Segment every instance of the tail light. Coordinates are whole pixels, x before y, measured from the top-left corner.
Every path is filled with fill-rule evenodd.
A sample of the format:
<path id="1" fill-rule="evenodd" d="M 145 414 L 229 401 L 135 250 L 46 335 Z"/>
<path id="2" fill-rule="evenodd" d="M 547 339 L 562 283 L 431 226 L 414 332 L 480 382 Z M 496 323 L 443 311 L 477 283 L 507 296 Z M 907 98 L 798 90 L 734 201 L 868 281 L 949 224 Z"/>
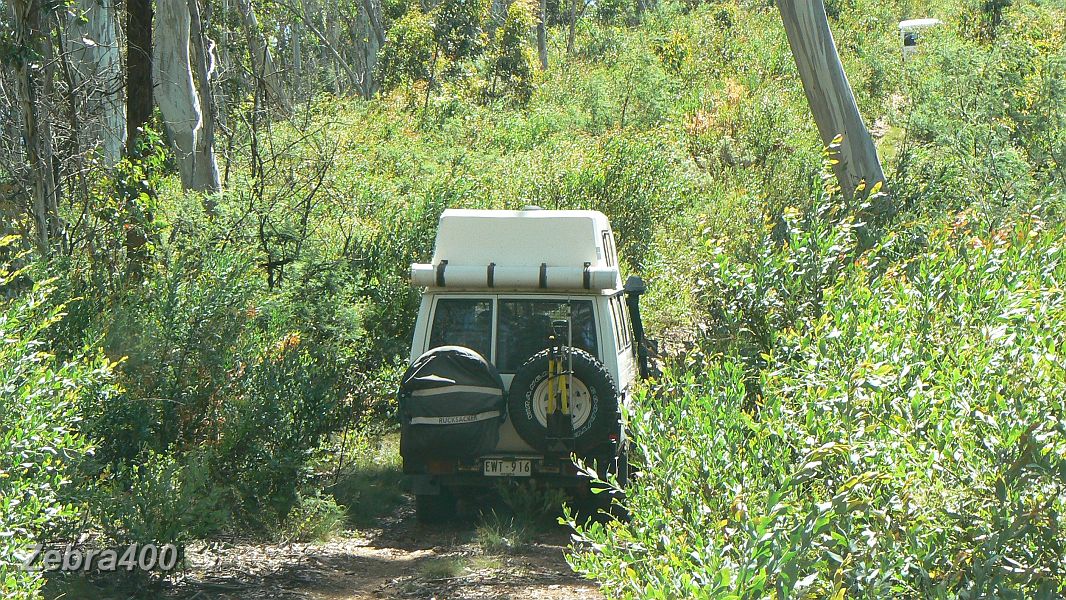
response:
<path id="1" fill-rule="evenodd" d="M 455 472 L 455 465 L 454 461 L 444 460 L 431 460 L 426 463 L 427 472 L 434 475 L 451 474 Z"/>

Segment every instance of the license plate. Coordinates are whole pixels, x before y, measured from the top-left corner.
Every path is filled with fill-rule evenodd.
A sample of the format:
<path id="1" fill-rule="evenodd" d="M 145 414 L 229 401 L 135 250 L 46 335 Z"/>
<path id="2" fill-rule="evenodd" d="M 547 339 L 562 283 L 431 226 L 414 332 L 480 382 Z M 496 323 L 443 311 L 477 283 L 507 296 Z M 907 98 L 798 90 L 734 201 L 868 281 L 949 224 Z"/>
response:
<path id="1" fill-rule="evenodd" d="M 484 462 L 483 472 L 485 476 L 500 476 L 523 477 L 530 477 L 532 472 L 531 465 L 532 461 L 528 459 L 486 459 Z"/>

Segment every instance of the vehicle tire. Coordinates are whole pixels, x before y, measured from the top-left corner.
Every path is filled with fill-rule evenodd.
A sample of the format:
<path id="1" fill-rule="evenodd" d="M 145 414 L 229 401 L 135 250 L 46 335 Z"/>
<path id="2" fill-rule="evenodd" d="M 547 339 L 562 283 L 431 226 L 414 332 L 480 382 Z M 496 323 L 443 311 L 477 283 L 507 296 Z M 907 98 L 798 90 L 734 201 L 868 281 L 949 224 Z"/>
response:
<path id="1" fill-rule="evenodd" d="M 419 494 L 415 495 L 416 520 L 424 524 L 437 524 L 448 521 L 455 516 L 457 505 L 456 496 L 447 488 L 441 486 L 439 494 Z"/>
<path id="2" fill-rule="evenodd" d="M 565 364 L 572 364 L 573 374 L 573 404 L 571 411 L 576 451 L 582 452 L 606 443 L 610 434 L 618 427 L 618 401 L 616 387 L 612 377 L 603 364 L 590 354 L 577 348 L 568 348 L 569 357 L 564 358 Z M 542 450 L 546 449 L 547 419 L 547 385 L 549 357 L 552 350 L 548 349 L 537 353 L 519 367 L 512 381 L 508 395 L 508 412 L 515 429 L 522 439 L 535 448 Z"/>

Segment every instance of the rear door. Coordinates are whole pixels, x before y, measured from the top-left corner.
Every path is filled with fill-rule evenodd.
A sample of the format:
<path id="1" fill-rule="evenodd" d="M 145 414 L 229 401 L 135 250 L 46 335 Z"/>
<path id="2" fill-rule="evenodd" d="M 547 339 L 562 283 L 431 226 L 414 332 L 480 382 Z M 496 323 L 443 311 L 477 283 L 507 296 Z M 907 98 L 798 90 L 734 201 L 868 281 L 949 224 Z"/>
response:
<path id="1" fill-rule="evenodd" d="M 588 352 L 611 368 L 616 358 L 611 335 L 604 331 L 614 320 L 601 314 L 600 298 L 585 296 L 573 297 L 538 294 L 494 294 L 434 294 L 422 334 L 423 346 L 412 358 L 435 347 L 457 345 L 474 349 L 495 365 L 500 373 L 506 388 L 510 385 L 519 366 L 535 353 L 548 347 L 548 336 L 553 332 L 552 321 L 570 317 L 572 325 L 567 332 L 573 345 Z M 516 433 L 509 417 L 501 426 L 497 453 L 528 454 L 537 453 Z"/>

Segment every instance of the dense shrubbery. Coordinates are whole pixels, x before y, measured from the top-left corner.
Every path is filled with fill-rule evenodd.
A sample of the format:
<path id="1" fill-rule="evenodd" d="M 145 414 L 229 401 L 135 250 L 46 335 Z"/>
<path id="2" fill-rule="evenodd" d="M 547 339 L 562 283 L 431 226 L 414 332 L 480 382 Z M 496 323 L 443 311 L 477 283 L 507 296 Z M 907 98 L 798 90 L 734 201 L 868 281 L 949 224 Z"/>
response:
<path id="1" fill-rule="evenodd" d="M 19 565 L 25 552 L 45 537 L 56 540 L 75 532 L 81 523 L 85 490 L 71 484 L 79 477 L 79 468 L 92 455 L 91 440 L 80 431 L 81 405 L 88 402 L 105 402 L 116 394 L 112 384 L 112 363 L 94 353 L 81 362 L 68 362 L 58 359 L 41 340 L 47 335 L 47 330 L 62 318 L 63 306 L 56 302 L 50 282 L 43 282 L 15 301 L 0 300 L 0 419 L 0 591 L 6 597 L 32 597 L 43 581 L 39 572 L 21 570 Z M 0 284 L 7 283 L 13 274 L 0 270 Z"/>
<path id="2" fill-rule="evenodd" d="M 167 541 L 210 533 L 231 520 L 272 522 L 285 516 L 307 476 L 307 459 L 325 434 L 336 429 L 343 419 L 342 409 L 360 411 L 349 394 L 355 383 L 345 370 L 356 361 L 359 320 L 345 276 L 312 263 L 293 265 L 287 287 L 271 294 L 251 252 L 219 248 L 211 222 L 199 221 L 197 233 L 172 246 L 160 244 L 139 275 L 122 268 L 113 294 L 104 297 L 95 286 L 98 272 L 115 264 L 87 259 L 70 266 L 63 291 L 80 299 L 74 302 L 57 345 L 77 351 L 79 340 L 99 346 L 120 365 L 115 369 L 122 392 L 80 405 L 81 432 L 96 445 L 95 457 L 84 465 L 86 478 L 101 478 L 113 499 L 99 507 L 97 518 L 115 537 Z M 182 228 L 181 217 L 165 226 Z"/>
<path id="3" fill-rule="evenodd" d="M 533 4 L 523 0 L 495 5 L 481 0 L 446 0 L 430 7 L 412 2 L 390 28 L 391 42 L 381 50 L 379 69 L 386 92 L 401 92 L 409 109 L 427 108 L 434 93 L 445 87 L 479 103 L 508 97 L 519 106 L 528 102 L 533 89 L 532 57 L 527 38 L 535 21 Z M 503 7 L 507 13 L 492 14 L 495 6 Z"/>
<path id="4" fill-rule="evenodd" d="M 765 350 L 760 393 L 752 399 L 747 384 L 751 369 L 728 355 L 699 357 L 695 370 L 679 365 L 641 397 L 630 421 L 641 472 L 627 499 L 633 523 L 586 527 L 571 563 L 599 578 L 617 595 L 646 598 L 813 595 L 819 597 L 1056 597 L 1064 593 L 1064 491 L 1066 487 L 1066 430 L 1062 402 L 1066 389 L 1066 300 L 1060 288 L 1066 273 L 1063 225 L 1025 214 L 990 231 L 980 223 L 980 214 L 968 211 L 931 231 L 926 249 L 906 259 L 888 260 L 896 240 L 892 237 L 845 268 L 839 281 L 797 294 L 821 306 L 795 304 L 800 317 L 776 331 Z M 819 265 L 838 262 L 839 246 L 807 247 L 783 248 L 761 262 L 816 260 Z M 783 301 L 763 312 L 773 315 L 797 293 L 772 278 L 763 293 Z M 743 296 L 754 282 L 743 267 L 729 275 Z"/>
<path id="5" fill-rule="evenodd" d="M 910 91 L 909 106 L 898 118 L 910 138 L 902 150 L 902 202 L 918 211 L 956 210 L 976 204 L 988 212 L 1009 214 L 1049 189 L 1066 186 L 1066 174 L 1062 166 L 1066 156 L 1066 57 L 1066 30 L 1056 12 L 1035 4 L 1021 4 L 1011 10 L 994 45 L 944 33 L 935 37 L 936 49 L 916 57 L 906 68 L 905 76 Z"/>
<path id="6" fill-rule="evenodd" d="M 508 9 L 507 15 L 497 33 L 498 40 L 491 49 L 489 73 L 490 82 L 485 93 L 486 98 L 494 98 L 509 92 L 520 105 L 528 102 L 533 91 L 533 61 L 531 49 L 524 43 L 527 33 L 535 24 L 530 4 L 522 2 L 513 2 Z"/>
<path id="7" fill-rule="evenodd" d="M 233 211 L 228 198 L 222 198 L 213 217 L 195 197 L 176 197 L 168 188 L 158 153 L 146 152 L 98 180 L 86 218 L 74 232 L 80 252 L 25 271 L 31 278 L 54 272 L 52 297 L 70 299 L 52 319 L 43 307 L 33 329 L 13 330 L 15 339 L 70 370 L 73 402 L 55 408 L 54 419 L 92 449 L 65 473 L 79 502 L 71 506 L 80 530 L 116 541 L 183 541 L 246 525 L 280 530 L 293 506 L 304 510 L 316 492 L 312 483 L 312 456 L 326 436 L 354 418 L 378 409 L 392 364 L 364 342 L 357 278 L 362 273 L 325 239 L 308 235 L 309 197 L 283 206 L 277 198 L 315 174 L 275 178 L 269 191 L 253 184 L 251 210 Z M 106 394 L 77 393 L 82 371 L 95 373 L 97 351 L 110 358 L 115 386 Z M 54 539 L 44 525 L 55 520 L 42 514 L 36 528 L 23 527 L 20 539 Z M 41 373 L 54 367 L 41 358 Z"/>
<path id="8" fill-rule="evenodd" d="M 185 540 L 243 526 L 292 539 L 318 539 L 343 520 L 360 526 L 397 501 L 395 463 L 355 461 L 329 485 L 314 473 L 339 430 L 363 428 L 388 412 L 392 388 L 409 343 L 418 296 L 405 282 L 409 263 L 428 259 L 438 217 L 444 208 L 596 208 L 612 218 L 626 269 L 649 280 L 648 322 L 665 337 L 688 337 L 692 347 L 640 400 L 632 424 L 641 471 L 629 496 L 633 523 L 585 528 L 572 563 L 620 596 L 778 595 L 960 597 L 1061 594 L 1063 453 L 1062 198 L 1066 137 L 1062 10 L 1048 2 L 920 3 L 891 0 L 828 1 L 834 33 L 862 111 L 877 137 L 899 213 L 893 222 L 870 223 L 862 203 L 846 203 L 827 183 L 816 136 L 775 9 L 764 1 L 647 3 L 638 27 L 634 3 L 595 2 L 568 57 L 565 26 L 551 30 L 552 69 L 541 73 L 532 67 L 533 4 L 515 1 L 490 37 L 486 2 L 458 0 L 425 7 L 400 0 L 383 4 L 390 31 L 379 61 L 383 97 L 369 102 L 316 97 L 286 122 L 237 102 L 226 126 L 226 192 L 207 198 L 177 192 L 173 166 L 155 136 L 116 170 L 88 174 L 70 216 L 72 253 L 28 270 L 18 286 L 55 277 L 35 290 L 0 285 L 0 292 L 19 296 L 0 307 L 0 447 L 0 560 L 66 522 L 116 540 Z M 922 38 L 922 52 L 902 62 L 896 20 L 929 14 L 948 23 Z M 5 570 L 0 582 L 28 591 L 37 585 L 26 573 Z M 563 23 L 564 3 L 550 2 L 550 23 Z"/>
<path id="9" fill-rule="evenodd" d="M 1058 597 L 1064 593 L 1063 489 L 1066 484 L 1063 353 L 1066 348 L 1061 162 L 1063 122 L 1061 27 L 1049 26 L 1054 11 L 1035 3 L 1003 11 L 995 45 L 942 31 L 928 38 L 897 84 L 857 88 L 860 104 L 888 122 L 883 148 L 900 152 L 893 198 L 901 212 L 892 222 L 872 223 L 862 205 L 847 205 L 829 188 L 812 202 L 802 193 L 779 195 L 771 188 L 750 217 L 756 227 L 738 243 L 718 215 L 697 215 L 688 246 L 652 259 L 652 271 L 670 276 L 665 297 L 652 296 L 662 323 L 683 325 L 695 310 L 698 342 L 640 397 L 631 421 L 639 474 L 629 492 L 630 524 L 588 525 L 570 558 L 575 567 L 604 581 L 612 595 L 627 597 Z M 760 161 L 758 148 L 789 127 L 785 111 L 773 110 L 772 135 L 754 133 L 761 120 L 745 106 L 743 87 L 729 82 L 723 108 L 694 113 L 686 125 L 688 151 L 727 182 L 736 156 L 746 157 L 740 172 L 763 177 L 762 186 L 789 185 Z M 864 67 L 877 68 L 883 48 L 863 42 L 861 32 L 845 28 L 859 13 L 843 5 L 841 43 L 875 51 Z M 664 61 L 687 53 L 658 48 Z M 749 134 L 754 153 L 736 142 Z"/>

